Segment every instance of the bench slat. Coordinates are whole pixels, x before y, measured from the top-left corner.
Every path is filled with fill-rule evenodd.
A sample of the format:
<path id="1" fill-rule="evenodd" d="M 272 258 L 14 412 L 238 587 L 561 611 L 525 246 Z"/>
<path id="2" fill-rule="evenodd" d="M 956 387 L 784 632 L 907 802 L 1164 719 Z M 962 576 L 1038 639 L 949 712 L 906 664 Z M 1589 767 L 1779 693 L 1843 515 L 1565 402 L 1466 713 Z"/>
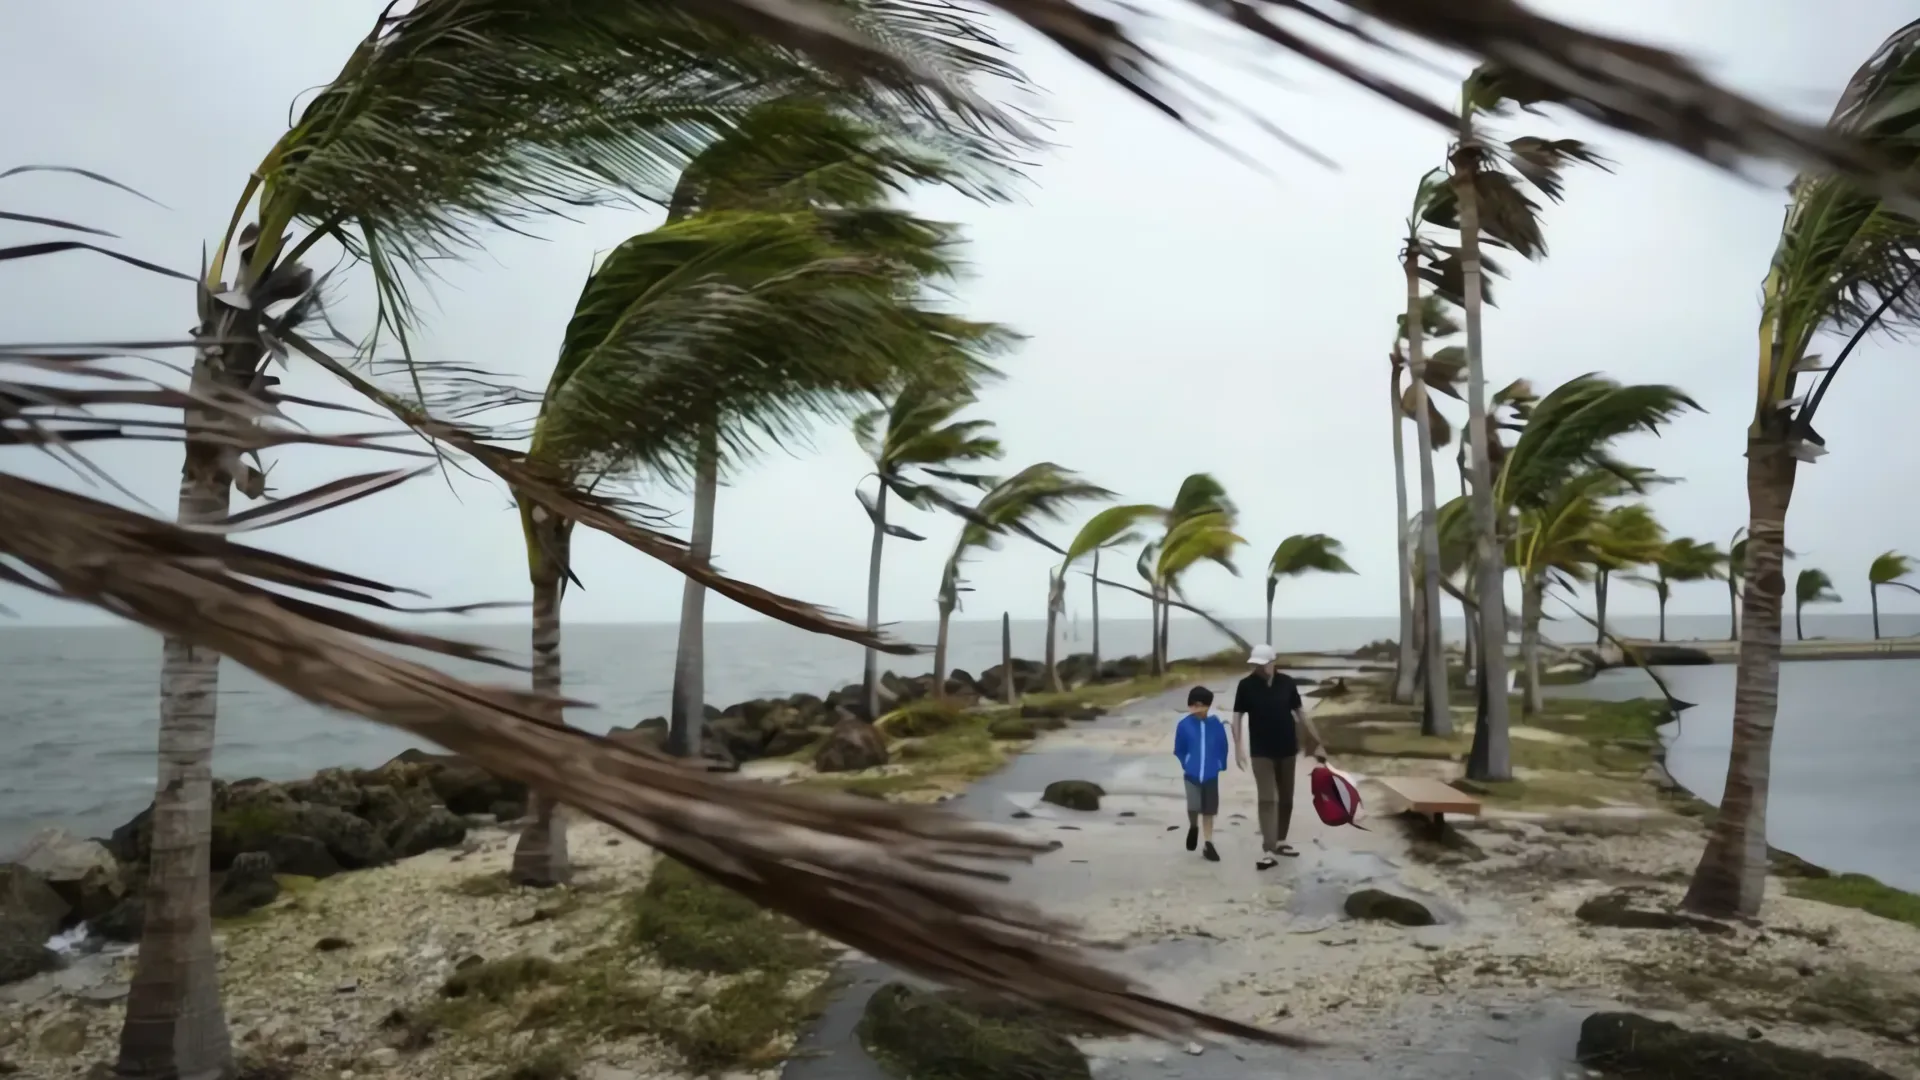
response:
<path id="1" fill-rule="evenodd" d="M 1413 812 L 1480 815 L 1482 808 L 1481 800 L 1437 780 L 1413 777 L 1374 778 L 1384 789 L 1409 804 Z"/>

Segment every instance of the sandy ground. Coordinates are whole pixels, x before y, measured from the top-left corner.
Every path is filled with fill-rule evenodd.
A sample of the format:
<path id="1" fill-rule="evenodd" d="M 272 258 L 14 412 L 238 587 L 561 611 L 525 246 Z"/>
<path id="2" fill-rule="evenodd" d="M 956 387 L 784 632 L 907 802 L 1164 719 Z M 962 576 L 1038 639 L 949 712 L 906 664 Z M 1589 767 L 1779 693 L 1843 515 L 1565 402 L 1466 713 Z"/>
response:
<path id="1" fill-rule="evenodd" d="M 1049 734 L 1027 756 L 1034 761 L 1100 762 L 1101 775 L 1050 777 L 1096 780 L 1110 792 L 1098 813 L 1078 813 L 1038 802 L 1038 789 L 999 793 L 1019 813 L 1012 825 L 1063 841 L 1021 884 L 1051 908 L 1077 918 L 1100 940 L 1133 947 L 1133 963 L 1152 989 L 1230 1014 L 1339 1042 L 1330 1056 L 1369 1059 L 1394 1047 L 1421 1047 L 1445 1056 L 1449 1035 L 1483 1021 L 1619 1002 L 1698 1028 L 1718 1029 L 1868 1061 L 1899 1076 L 1920 1076 L 1915 1048 L 1821 1016 L 1821 1011 L 1878 1015 L 1856 996 L 1883 996 L 1894 1026 L 1911 1022 L 1920 989 L 1920 930 L 1856 911 L 1788 897 L 1776 886 L 1762 924 L 1727 935 L 1591 927 L 1572 916 L 1582 901 L 1623 886 L 1644 890 L 1638 905 L 1669 910 L 1702 849 L 1695 820 L 1628 805 L 1560 814 L 1492 815 L 1461 830 L 1479 852 L 1448 867 L 1418 860 L 1388 795 L 1353 769 L 1370 814 L 1369 830 L 1324 827 L 1307 803 L 1309 760 L 1302 760 L 1290 839 L 1303 854 L 1263 873 L 1254 869 L 1259 843 L 1252 776 L 1231 768 L 1223 781 L 1217 865 L 1186 852 L 1179 769 L 1169 750 L 1178 700 L 1168 697 L 1137 704 L 1115 720 Z M 1661 972 L 1737 968 L 1774 973 L 1803 988 L 1827 985 L 1835 1001 L 1792 987 L 1746 1010 L 1726 997 L 1755 979 L 1731 979 L 1719 989 L 1647 976 L 1648 965 Z M 1423 901 L 1441 924 L 1417 929 L 1345 919 L 1341 907 L 1350 891 L 1371 886 Z M 1096 1048 L 1115 1059 L 1163 1057 L 1167 1050 L 1137 1043 Z M 1445 771 L 1446 763 L 1401 763 L 1395 771 Z M 1314 714 L 1325 722 L 1349 706 L 1328 702 Z M 1555 738 L 1535 728 L 1516 737 Z"/>

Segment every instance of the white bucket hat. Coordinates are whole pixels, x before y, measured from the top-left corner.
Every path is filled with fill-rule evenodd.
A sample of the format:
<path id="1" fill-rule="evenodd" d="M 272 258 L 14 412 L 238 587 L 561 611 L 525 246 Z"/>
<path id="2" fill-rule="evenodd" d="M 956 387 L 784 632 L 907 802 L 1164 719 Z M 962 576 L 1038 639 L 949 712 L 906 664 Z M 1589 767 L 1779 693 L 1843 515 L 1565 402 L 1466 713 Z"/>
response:
<path id="1" fill-rule="evenodd" d="M 1263 666 L 1273 662 L 1276 658 L 1275 650 L 1270 645 L 1260 644 L 1252 647 L 1248 661 L 1250 666 Z"/>

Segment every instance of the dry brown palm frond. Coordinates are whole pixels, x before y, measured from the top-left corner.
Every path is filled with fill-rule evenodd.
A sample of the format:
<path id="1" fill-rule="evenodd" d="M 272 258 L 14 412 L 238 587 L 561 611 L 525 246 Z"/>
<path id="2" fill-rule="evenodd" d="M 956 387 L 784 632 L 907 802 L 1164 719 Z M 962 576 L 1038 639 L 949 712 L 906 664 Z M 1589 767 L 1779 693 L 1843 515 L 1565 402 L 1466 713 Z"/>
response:
<path id="1" fill-rule="evenodd" d="M 546 701 L 524 692 L 475 685 L 374 647 L 376 640 L 484 660 L 491 657 L 474 646 L 390 628 L 264 587 L 266 581 L 311 594 L 362 598 L 373 584 L 13 476 L 0 477 L 0 578 L 83 602 L 161 632 L 216 650 L 295 694 L 414 734 L 613 825 L 765 905 L 876 958 L 938 980 L 1031 999 L 1134 1030 L 1169 1037 L 1202 1030 L 1298 1047 L 1307 1041 L 1154 999 L 1095 962 L 1067 927 L 976 883 L 997 878 L 991 863 L 1027 859 L 1051 847 L 938 811 L 719 778 L 647 751 L 541 721 Z"/>
<path id="2" fill-rule="evenodd" d="M 1586 30 L 1549 18 L 1514 0 L 1189 0 L 1254 38 L 1298 56 L 1450 129 L 1458 121 L 1451 105 L 1429 99 L 1390 72 L 1405 57 L 1377 31 L 1391 29 L 1496 63 L 1507 72 L 1508 95 L 1530 103 L 1558 103 L 1602 124 L 1672 146 L 1720 167 L 1737 170 L 1759 160 L 1781 161 L 1806 170 L 1858 177 L 1888 195 L 1911 200 L 1920 184 L 1902 176 L 1862 142 L 1792 118 L 1717 84 L 1689 59 L 1665 50 Z M 1110 4 L 1111 16 L 1087 0 L 990 0 L 994 6 L 1033 28 L 1103 75 L 1168 114 L 1190 123 L 1199 110 L 1186 110 L 1172 83 L 1190 75 L 1158 54 L 1153 18 L 1134 4 Z M 828 0 L 681 0 L 689 13 L 725 19 L 755 34 L 803 51 L 830 69 L 868 80 L 939 84 L 942 76 L 863 34 L 843 17 L 845 8 Z"/>

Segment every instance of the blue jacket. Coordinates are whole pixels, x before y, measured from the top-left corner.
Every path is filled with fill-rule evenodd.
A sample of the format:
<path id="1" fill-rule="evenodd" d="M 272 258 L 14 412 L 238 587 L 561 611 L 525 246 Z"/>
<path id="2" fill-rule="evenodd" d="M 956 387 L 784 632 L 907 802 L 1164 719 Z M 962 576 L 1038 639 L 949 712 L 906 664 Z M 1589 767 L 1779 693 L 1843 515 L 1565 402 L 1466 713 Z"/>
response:
<path id="1" fill-rule="evenodd" d="M 1209 715 L 1203 718 L 1187 714 L 1182 717 L 1177 725 L 1174 744 L 1174 754 L 1181 764 L 1186 778 L 1197 783 L 1205 783 L 1214 779 L 1226 768 L 1228 757 L 1228 736 L 1225 726 L 1217 716 Z"/>

